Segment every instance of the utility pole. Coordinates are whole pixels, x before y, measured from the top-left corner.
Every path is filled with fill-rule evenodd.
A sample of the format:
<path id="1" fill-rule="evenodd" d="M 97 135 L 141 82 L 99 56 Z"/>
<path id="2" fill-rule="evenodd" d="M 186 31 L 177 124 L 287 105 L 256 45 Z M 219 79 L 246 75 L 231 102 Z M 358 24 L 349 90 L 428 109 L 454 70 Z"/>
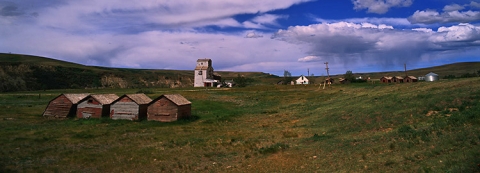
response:
<path id="1" fill-rule="evenodd" d="M 308 75 L 306 76 L 310 76 L 309 72 L 309 68 L 307 68 L 307 71 Z"/>
<path id="2" fill-rule="evenodd" d="M 330 77 L 329 74 L 328 62 L 323 63 L 327 65 L 326 66 L 327 76 Z"/>
<path id="3" fill-rule="evenodd" d="M 404 65 L 405 73 L 405 77 L 409 76 L 407 74 L 406 66 L 406 62 Z"/>

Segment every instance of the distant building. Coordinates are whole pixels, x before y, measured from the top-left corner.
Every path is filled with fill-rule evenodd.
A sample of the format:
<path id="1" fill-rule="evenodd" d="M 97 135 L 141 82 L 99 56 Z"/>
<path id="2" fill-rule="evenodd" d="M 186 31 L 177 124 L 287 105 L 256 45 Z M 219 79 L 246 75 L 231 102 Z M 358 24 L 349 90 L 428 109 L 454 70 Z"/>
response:
<path id="1" fill-rule="evenodd" d="M 191 115 L 191 102 L 179 94 L 169 94 L 167 95 L 163 95 L 154 100 L 150 103 L 148 107 L 147 116 L 149 121 L 154 121 L 169 122 L 176 121 L 183 118 L 189 118 Z"/>
<path id="2" fill-rule="evenodd" d="M 388 76 L 384 76 L 380 78 L 380 81 L 383 83 L 392 83 L 393 79 L 392 81 L 393 78 Z"/>
<path id="3" fill-rule="evenodd" d="M 77 110 L 78 102 L 90 95 L 88 94 L 61 94 L 50 101 L 42 115 L 47 118 L 66 118 L 70 116 L 74 116 Z"/>
<path id="4" fill-rule="evenodd" d="M 296 84 L 309 84 L 309 80 L 303 75 L 302 75 L 296 80 Z"/>
<path id="5" fill-rule="evenodd" d="M 428 82 L 437 81 L 439 80 L 439 76 L 436 74 L 432 72 L 431 72 L 426 75 L 425 76 L 425 81 L 430 81 Z"/>
<path id="6" fill-rule="evenodd" d="M 400 76 L 394 76 L 392 79 L 394 83 L 403 83 L 404 82 L 404 78 Z"/>
<path id="7" fill-rule="evenodd" d="M 412 76 L 407 76 L 404 78 L 404 82 L 409 83 L 414 82 L 418 82 L 418 79 L 416 77 Z"/>
<path id="8" fill-rule="evenodd" d="M 78 118 L 95 118 L 108 117 L 110 112 L 110 106 L 112 102 L 119 98 L 117 95 L 113 94 L 95 94 L 87 97 L 83 99 L 78 103 L 77 110 L 76 114 Z"/>
<path id="9" fill-rule="evenodd" d="M 214 75 L 214 70 L 212 66 L 212 60 L 210 59 L 198 59 L 194 74 L 195 75 L 194 80 L 194 87 L 215 87 L 216 85 L 221 79 L 219 75 Z"/>

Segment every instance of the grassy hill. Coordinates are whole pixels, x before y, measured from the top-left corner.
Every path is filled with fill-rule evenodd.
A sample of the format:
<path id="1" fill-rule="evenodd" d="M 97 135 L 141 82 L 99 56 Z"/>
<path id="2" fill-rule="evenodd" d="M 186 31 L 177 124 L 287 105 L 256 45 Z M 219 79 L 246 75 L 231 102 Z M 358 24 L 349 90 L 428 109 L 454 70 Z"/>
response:
<path id="1" fill-rule="evenodd" d="M 0 92 L 35 90 L 62 89 L 97 88 L 182 88 L 193 86 L 193 70 L 166 70 L 144 69 L 110 68 L 103 67 L 89 66 L 37 56 L 0 53 Z M 442 77 L 449 75 L 459 77 L 466 74 L 477 74 L 480 69 L 480 62 L 464 62 L 420 69 L 409 70 L 407 75 L 422 76 L 430 72 L 434 72 L 438 74 Z M 253 80 L 252 85 L 271 85 L 285 79 L 284 78 L 260 72 L 238 72 L 216 71 L 223 79 L 228 80 L 236 78 L 240 75 Z M 360 73 L 354 74 L 357 76 L 370 77 L 376 80 L 383 76 L 404 76 L 405 72 L 392 72 Z M 315 76 L 317 77 L 310 77 L 310 81 L 314 83 L 321 83 L 324 77 Z M 342 73 L 341 75 L 333 75 L 334 78 L 343 77 Z M 296 78 L 292 77 L 287 82 Z"/>
<path id="2" fill-rule="evenodd" d="M 88 66 L 36 56 L 12 54 L 0 54 L 0 92 L 11 91 L 34 90 L 80 88 L 147 88 L 156 87 L 165 88 L 188 87 L 193 86 L 193 70 L 164 70 L 142 69 L 112 68 Z M 261 84 L 268 81 L 272 76 L 259 72 L 217 72 L 226 80 L 235 78 L 239 75 L 254 79 L 256 84 Z"/>
<path id="3" fill-rule="evenodd" d="M 438 74 L 442 78 L 446 76 L 451 75 L 458 77 L 467 74 L 478 74 L 478 71 L 480 71 L 480 62 L 459 62 L 461 63 L 456 63 L 443 65 L 424 68 L 417 69 L 407 70 L 407 75 L 412 76 L 423 76 L 431 72 Z M 387 71 L 386 72 L 382 72 L 360 73 L 355 73 L 356 76 L 370 77 L 373 79 L 378 79 L 384 76 L 405 76 L 405 71 Z M 342 74 L 338 75 L 332 75 L 335 77 L 341 77 L 344 75 Z"/>
<path id="4" fill-rule="evenodd" d="M 174 93 L 183 95 L 192 102 L 192 119 L 169 123 L 99 119 L 74 119 L 56 120 L 44 119 L 41 115 L 49 100 L 61 93 L 69 92 L 110 93 L 122 94 L 135 92 L 137 89 L 100 89 L 58 90 L 0 93 L 0 137 L 1 148 L 0 153 L 0 172 L 152 172 L 238 172 L 479 172 L 480 118 L 480 78 L 471 78 L 387 85 L 361 83 L 346 85 L 333 85 L 329 88 L 321 89 L 317 86 L 263 85 L 224 89 L 182 88 L 154 88 L 149 96 L 155 98 L 162 94 Z"/>

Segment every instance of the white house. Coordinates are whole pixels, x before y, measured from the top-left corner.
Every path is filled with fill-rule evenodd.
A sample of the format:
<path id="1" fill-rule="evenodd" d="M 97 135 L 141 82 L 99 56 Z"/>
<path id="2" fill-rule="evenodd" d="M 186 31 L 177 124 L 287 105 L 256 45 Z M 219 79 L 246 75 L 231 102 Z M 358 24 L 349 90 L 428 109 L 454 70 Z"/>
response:
<path id="1" fill-rule="evenodd" d="M 219 80 L 215 80 L 214 75 L 212 64 L 212 60 L 210 59 L 198 59 L 194 74 L 195 75 L 194 80 L 194 87 L 214 87 L 218 81 Z"/>
<path id="2" fill-rule="evenodd" d="M 309 84 L 309 80 L 304 76 L 302 75 L 296 80 L 296 84 Z"/>

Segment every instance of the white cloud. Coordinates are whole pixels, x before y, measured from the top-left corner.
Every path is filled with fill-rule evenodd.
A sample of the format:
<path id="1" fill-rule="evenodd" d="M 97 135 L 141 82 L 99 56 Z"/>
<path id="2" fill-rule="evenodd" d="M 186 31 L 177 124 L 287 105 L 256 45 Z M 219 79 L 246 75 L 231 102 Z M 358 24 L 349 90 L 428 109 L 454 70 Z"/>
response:
<path id="1" fill-rule="evenodd" d="M 299 62 L 309 62 L 320 61 L 324 60 L 320 57 L 318 56 L 310 56 L 312 55 L 301 58 L 298 59 Z"/>
<path id="2" fill-rule="evenodd" d="M 244 37 L 249 38 L 260 38 L 264 36 L 262 35 L 260 35 L 252 31 L 253 32 L 248 32 L 246 36 Z"/>
<path id="3" fill-rule="evenodd" d="M 442 27 L 436 32 L 430 29 L 424 28 L 419 28 L 411 30 L 383 29 L 378 25 L 370 24 L 359 24 L 343 22 L 336 23 L 326 23 L 304 26 L 300 26 L 290 27 L 285 30 L 279 30 L 274 36 L 275 39 L 286 41 L 294 44 L 298 44 L 306 47 L 306 52 L 309 56 L 297 60 L 301 62 L 310 62 L 319 60 L 326 61 L 336 61 L 344 64 L 347 66 L 352 65 L 365 64 L 385 66 L 390 66 L 396 64 L 411 63 L 417 61 L 424 56 L 433 57 L 437 54 L 445 51 L 456 52 L 470 51 L 479 45 L 480 41 L 480 27 L 468 24 L 462 24 L 450 27 Z"/>
<path id="4" fill-rule="evenodd" d="M 443 8 L 444 12 L 440 13 L 435 10 L 428 9 L 423 11 L 417 10 L 412 16 L 408 17 L 408 21 L 414 24 L 418 24 L 420 23 L 424 24 L 443 23 L 466 23 L 471 22 L 480 21 L 480 11 L 474 11 L 470 10 L 466 11 L 458 11 L 465 9 L 465 6 L 469 6 L 473 7 L 479 3 L 471 2 L 471 4 L 462 6 L 457 4 L 448 5 Z"/>
<path id="5" fill-rule="evenodd" d="M 320 23 L 334 23 L 341 22 L 360 23 L 369 23 L 377 25 L 392 26 L 412 26 L 412 24 L 405 18 L 352 18 L 339 20 L 335 20 L 327 19 L 329 20 L 314 17 L 314 20 Z"/>
<path id="6" fill-rule="evenodd" d="M 38 23 L 50 27 L 56 27 L 68 29 L 93 29 L 100 26 L 124 25 L 155 24 L 162 27 L 189 27 L 193 26 L 198 27 L 198 24 L 211 25 L 215 25 L 220 21 L 231 18 L 233 16 L 239 14 L 262 14 L 269 11 L 287 8 L 295 4 L 311 1 L 312 0 L 275 0 L 253 1 L 245 1 L 227 0 L 223 1 L 211 0 L 205 0 L 193 1 L 187 0 L 165 1 L 147 0 L 135 2 L 126 2 L 115 0 L 96 1 L 94 0 L 87 0 L 83 1 L 71 1 L 59 3 L 52 8 L 47 6 L 37 9 L 40 18 Z M 275 20 L 284 16 L 265 14 L 254 19 L 253 22 L 260 24 L 275 24 Z M 231 22 L 226 24 L 223 21 L 221 26 L 239 26 Z"/>
<path id="7" fill-rule="evenodd" d="M 279 19 L 286 18 L 289 16 L 283 15 L 279 15 L 267 14 L 263 14 L 265 15 L 257 16 L 250 21 L 260 24 L 265 24 L 274 25 L 278 26 L 277 20 Z"/>
<path id="8" fill-rule="evenodd" d="M 471 3 L 469 5 L 474 8 L 480 8 L 480 3 L 473 1 L 471 1 Z"/>
<path id="9" fill-rule="evenodd" d="M 408 18 L 409 21 L 413 23 L 422 23 L 426 24 L 439 23 L 447 23 L 458 22 L 456 23 L 479 21 L 480 19 L 480 12 L 476 11 L 468 11 L 464 12 L 454 11 L 439 13 L 433 10 L 427 10 L 425 11 L 416 11 L 413 15 Z"/>
<path id="10" fill-rule="evenodd" d="M 452 4 L 450 5 L 446 5 L 443 9 L 444 12 L 447 12 L 456 11 L 462 10 L 466 7 L 456 4 Z"/>
<path id="11" fill-rule="evenodd" d="M 408 7 L 413 4 L 413 0 L 351 0 L 354 5 L 354 9 L 356 10 L 360 10 L 367 9 L 367 12 L 370 13 L 384 14 L 384 13 L 388 12 L 389 9 L 393 7 Z"/>

